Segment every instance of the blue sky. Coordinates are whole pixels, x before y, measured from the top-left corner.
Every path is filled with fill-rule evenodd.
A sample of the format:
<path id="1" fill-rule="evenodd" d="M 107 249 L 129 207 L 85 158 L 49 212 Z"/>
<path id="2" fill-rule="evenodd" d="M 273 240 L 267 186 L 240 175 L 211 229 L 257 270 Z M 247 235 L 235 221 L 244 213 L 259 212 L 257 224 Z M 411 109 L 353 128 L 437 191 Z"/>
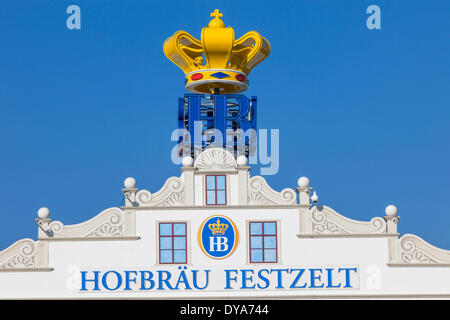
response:
<path id="1" fill-rule="evenodd" d="M 1 202 L 0 249 L 24 237 L 37 238 L 36 213 L 42 205 L 50 208 L 52 218 L 67 224 L 83 222 L 109 207 L 121 205 L 123 180 L 129 176 L 135 177 L 139 188 L 157 191 L 169 176 L 180 175 L 179 168 L 170 162 L 170 152 L 174 145 L 169 136 L 177 124 L 177 98 L 185 93 L 183 72 L 163 56 L 163 41 L 177 30 L 186 30 L 199 39 L 201 30 L 210 20 L 209 13 L 217 7 L 222 11 L 225 24 L 234 28 L 238 38 L 250 30 L 257 30 L 271 42 L 271 55 L 250 73 L 250 87 L 246 94 L 258 96 L 258 127 L 280 130 L 280 169 L 277 175 L 265 177 L 274 189 L 295 188 L 299 176 L 308 176 L 322 203 L 353 219 L 368 220 L 375 216 L 384 216 L 385 205 L 394 204 L 399 208 L 399 232 L 417 234 L 435 246 L 450 249 L 450 211 L 448 203 L 450 169 L 450 82 L 449 1 L 387 1 L 373 0 L 325 1 L 321 0 L 271 1 L 81 1 L 16 1 L 2 1 L 0 8 L 0 180 L 0 198 Z M 68 30 L 66 26 L 66 9 L 71 3 L 81 7 L 81 30 Z M 381 8 L 381 30 L 368 30 L 366 8 L 374 3 Z"/>

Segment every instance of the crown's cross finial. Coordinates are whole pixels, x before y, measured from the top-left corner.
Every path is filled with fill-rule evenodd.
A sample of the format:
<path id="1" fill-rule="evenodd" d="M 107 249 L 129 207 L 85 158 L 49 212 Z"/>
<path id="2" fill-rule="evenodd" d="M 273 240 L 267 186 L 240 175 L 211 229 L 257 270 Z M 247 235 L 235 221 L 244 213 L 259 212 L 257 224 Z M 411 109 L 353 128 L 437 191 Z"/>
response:
<path id="1" fill-rule="evenodd" d="M 215 18 L 211 20 L 208 26 L 211 28 L 224 28 L 225 26 L 224 22 L 219 18 L 223 16 L 223 14 L 219 12 L 219 9 L 215 9 L 210 15 L 212 17 L 214 17 Z"/>
<path id="2" fill-rule="evenodd" d="M 210 16 L 215 18 L 219 18 L 223 16 L 223 14 L 219 12 L 219 9 L 215 9 L 214 12 L 211 13 Z"/>

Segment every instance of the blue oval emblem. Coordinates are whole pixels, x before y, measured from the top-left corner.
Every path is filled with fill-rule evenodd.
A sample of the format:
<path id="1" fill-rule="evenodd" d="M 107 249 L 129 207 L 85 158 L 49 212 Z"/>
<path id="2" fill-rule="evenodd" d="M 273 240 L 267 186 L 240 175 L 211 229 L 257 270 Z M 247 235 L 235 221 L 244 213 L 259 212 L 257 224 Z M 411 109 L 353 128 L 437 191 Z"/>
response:
<path id="1" fill-rule="evenodd" d="M 237 246 L 239 238 L 237 227 L 231 219 L 221 215 L 215 215 L 205 219 L 199 229 L 198 236 L 198 240 L 200 247 L 205 254 L 210 257 L 216 259 L 222 259 L 227 257 L 233 253 Z"/>

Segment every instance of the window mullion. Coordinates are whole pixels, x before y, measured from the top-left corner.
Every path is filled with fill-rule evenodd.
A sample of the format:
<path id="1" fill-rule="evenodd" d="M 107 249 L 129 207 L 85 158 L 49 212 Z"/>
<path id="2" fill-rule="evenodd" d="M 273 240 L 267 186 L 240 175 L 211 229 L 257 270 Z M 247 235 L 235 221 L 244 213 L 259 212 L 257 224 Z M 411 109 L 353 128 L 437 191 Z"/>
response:
<path id="1" fill-rule="evenodd" d="M 264 254 L 264 223 L 265 222 L 261 223 L 261 245 L 263 249 L 263 262 L 266 262 L 266 258 Z"/>
<path id="2" fill-rule="evenodd" d="M 175 263 L 174 254 L 175 251 L 174 246 L 174 223 L 172 223 L 172 263 Z"/>
<path id="3" fill-rule="evenodd" d="M 159 233 L 159 262 L 161 265 L 161 249 L 162 251 L 161 246 L 161 224 L 159 224 L 159 231 L 158 229 Z"/>
<path id="4" fill-rule="evenodd" d="M 217 181 L 217 174 L 215 177 L 215 203 L 217 206 L 218 202 L 217 195 L 217 187 L 218 189 Z"/>

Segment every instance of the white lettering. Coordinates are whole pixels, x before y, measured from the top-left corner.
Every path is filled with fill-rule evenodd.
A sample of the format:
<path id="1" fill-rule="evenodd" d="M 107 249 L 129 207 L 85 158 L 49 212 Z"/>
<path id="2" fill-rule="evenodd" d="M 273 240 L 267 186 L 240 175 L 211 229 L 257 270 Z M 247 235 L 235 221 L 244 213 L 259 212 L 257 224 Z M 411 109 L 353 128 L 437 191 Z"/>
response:
<path id="1" fill-rule="evenodd" d="M 227 245 L 228 239 L 225 237 L 210 237 L 210 247 L 209 251 L 212 252 L 216 251 L 218 252 L 222 252 L 228 250 L 228 243 Z"/>

